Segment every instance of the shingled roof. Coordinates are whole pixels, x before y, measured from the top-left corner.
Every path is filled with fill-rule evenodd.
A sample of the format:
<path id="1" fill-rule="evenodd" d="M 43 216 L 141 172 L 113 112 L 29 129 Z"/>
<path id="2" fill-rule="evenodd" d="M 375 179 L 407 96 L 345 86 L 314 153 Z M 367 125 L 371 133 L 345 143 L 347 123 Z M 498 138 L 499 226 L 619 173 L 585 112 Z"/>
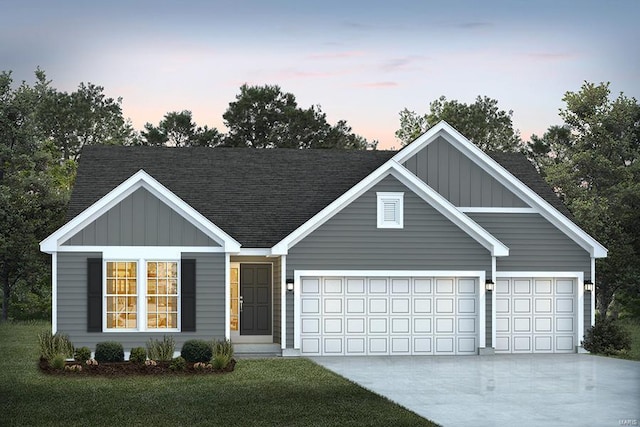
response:
<path id="1" fill-rule="evenodd" d="M 68 210 L 68 219 L 73 218 L 139 170 L 143 169 L 175 194 L 233 237 L 245 247 L 264 248 L 273 246 L 392 157 L 397 152 L 391 151 L 297 150 L 289 149 L 258 150 L 243 148 L 200 148 L 88 146 L 83 150 Z M 518 154 L 491 153 L 493 158 L 564 214 L 569 215 L 568 211 L 526 158 Z"/>

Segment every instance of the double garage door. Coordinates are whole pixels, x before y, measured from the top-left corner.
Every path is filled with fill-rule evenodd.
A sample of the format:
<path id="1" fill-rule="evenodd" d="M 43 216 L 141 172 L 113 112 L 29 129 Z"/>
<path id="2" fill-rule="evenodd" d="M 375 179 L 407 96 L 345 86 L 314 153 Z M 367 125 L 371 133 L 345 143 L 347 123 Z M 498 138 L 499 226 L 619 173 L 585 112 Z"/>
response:
<path id="1" fill-rule="evenodd" d="M 301 353 L 305 355 L 449 355 L 476 354 L 479 343 L 478 336 L 478 278 L 402 277 L 301 277 L 300 339 Z"/>
<path id="2" fill-rule="evenodd" d="M 480 340 L 479 282 L 477 278 L 465 277 L 333 277 L 314 276 L 301 278 L 300 295 L 300 350 L 303 355 L 474 355 L 482 344 Z M 575 352 L 577 320 L 577 283 L 575 279 L 553 278 L 526 278 L 500 278 L 496 280 L 495 299 L 495 349 L 497 353 Z"/>

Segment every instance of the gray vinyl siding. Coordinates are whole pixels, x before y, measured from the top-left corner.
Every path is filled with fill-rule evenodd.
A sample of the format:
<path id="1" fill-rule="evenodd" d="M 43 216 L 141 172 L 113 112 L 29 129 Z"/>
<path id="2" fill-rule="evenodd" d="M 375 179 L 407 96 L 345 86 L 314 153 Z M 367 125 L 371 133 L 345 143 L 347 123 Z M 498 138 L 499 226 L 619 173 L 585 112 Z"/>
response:
<path id="1" fill-rule="evenodd" d="M 471 207 L 525 207 L 529 206 L 449 143 L 443 137 L 439 137 L 424 148 L 416 153 L 403 164 L 407 168 L 456 206 Z"/>
<path id="2" fill-rule="evenodd" d="M 96 343 L 103 341 L 117 341 L 122 343 L 126 352 L 136 346 L 144 346 L 148 338 L 160 338 L 166 334 L 161 332 L 87 333 L 87 258 L 101 258 L 102 253 L 58 253 L 57 269 L 58 267 L 57 319 L 58 331 L 68 334 L 75 346 L 87 346 L 94 350 Z M 182 253 L 182 259 L 196 259 L 196 332 L 165 333 L 174 336 L 176 343 L 176 351 L 180 351 L 182 344 L 188 339 L 196 338 L 205 339 L 224 339 L 225 323 L 225 254 Z"/>
<path id="3" fill-rule="evenodd" d="M 230 256 L 230 262 L 247 263 L 268 263 L 272 264 L 272 324 L 273 343 L 281 343 L 281 295 L 281 263 L 280 258 L 256 256 Z"/>
<path id="4" fill-rule="evenodd" d="M 487 293 L 485 301 L 485 337 L 486 343 L 484 347 L 489 348 L 493 347 L 492 340 L 492 295 Z"/>
<path id="5" fill-rule="evenodd" d="M 209 246 L 218 247 L 221 246 L 186 220 L 178 213 L 162 202 L 144 188 L 140 188 L 102 215 L 64 243 L 64 245 L 99 246 Z"/>
<path id="6" fill-rule="evenodd" d="M 592 328 L 591 321 L 591 293 L 584 293 L 584 302 L 583 306 L 584 310 L 584 318 L 583 320 L 584 334 L 586 334 L 588 330 Z M 585 337 L 579 337 L 581 342 Z"/>
<path id="7" fill-rule="evenodd" d="M 294 296 L 293 292 L 287 292 L 286 297 L 286 348 L 293 348 L 294 346 Z"/>
<path id="8" fill-rule="evenodd" d="M 489 251 L 393 177 L 388 176 L 290 249 L 287 258 L 287 277 L 294 277 L 294 270 L 442 270 L 491 271 L 491 257 Z M 376 192 L 404 192 L 404 229 L 377 229 L 377 203 Z M 293 346 L 292 312 L 287 312 L 287 346 Z"/>
<path id="9" fill-rule="evenodd" d="M 515 214 L 471 213 L 467 215 L 505 244 L 509 249 L 509 257 L 497 257 L 497 271 L 534 271 L 583 272 L 586 277 L 590 277 L 590 256 L 585 250 L 541 216 L 537 214 Z"/>

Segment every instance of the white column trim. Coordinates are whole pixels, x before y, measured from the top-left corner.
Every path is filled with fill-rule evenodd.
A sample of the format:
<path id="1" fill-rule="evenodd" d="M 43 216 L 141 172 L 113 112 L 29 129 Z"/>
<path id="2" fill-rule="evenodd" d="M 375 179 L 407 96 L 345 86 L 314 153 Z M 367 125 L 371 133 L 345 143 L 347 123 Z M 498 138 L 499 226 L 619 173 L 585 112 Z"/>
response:
<path id="1" fill-rule="evenodd" d="M 51 271 L 52 277 L 52 310 L 51 314 L 52 330 L 52 334 L 55 334 L 57 331 L 57 276 L 57 252 L 52 252 L 52 267 Z"/>
<path id="2" fill-rule="evenodd" d="M 596 304 L 595 306 L 596 298 L 596 259 L 593 257 L 591 257 L 591 280 L 593 284 L 593 290 L 591 293 L 591 302 L 590 300 L 591 308 L 591 315 L 590 322 L 591 326 L 595 326 L 595 318 Z"/>
<path id="3" fill-rule="evenodd" d="M 230 302 L 230 285 L 231 287 L 230 278 L 230 267 L 231 269 L 230 253 L 226 252 L 225 255 L 225 312 L 225 340 L 231 340 L 230 319 L 231 311 Z"/>
<path id="4" fill-rule="evenodd" d="M 479 317 L 478 322 L 479 326 L 479 339 L 478 348 L 486 348 L 486 316 L 485 318 L 486 310 L 486 295 L 485 282 L 486 278 L 483 273 L 479 279 L 478 312 Z"/>
<path id="5" fill-rule="evenodd" d="M 280 258 L 281 275 L 280 282 L 281 296 L 281 314 L 280 312 L 281 320 L 281 348 L 282 350 L 286 349 L 287 336 L 286 331 L 286 321 L 287 303 L 286 274 L 286 256 L 282 255 Z"/>

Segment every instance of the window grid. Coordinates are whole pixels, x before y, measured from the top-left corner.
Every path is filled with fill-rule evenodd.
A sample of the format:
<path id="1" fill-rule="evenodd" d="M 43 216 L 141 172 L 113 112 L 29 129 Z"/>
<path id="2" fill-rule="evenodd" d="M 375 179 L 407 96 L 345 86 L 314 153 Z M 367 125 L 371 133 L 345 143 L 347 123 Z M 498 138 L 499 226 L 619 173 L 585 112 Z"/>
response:
<path id="1" fill-rule="evenodd" d="M 147 263 L 147 328 L 152 329 L 178 329 L 178 266 L 177 262 L 152 261 Z"/>
<path id="2" fill-rule="evenodd" d="M 107 308 L 106 312 L 107 316 L 106 327 L 109 329 L 137 329 L 137 262 L 110 261 L 106 263 L 106 304 Z"/>

